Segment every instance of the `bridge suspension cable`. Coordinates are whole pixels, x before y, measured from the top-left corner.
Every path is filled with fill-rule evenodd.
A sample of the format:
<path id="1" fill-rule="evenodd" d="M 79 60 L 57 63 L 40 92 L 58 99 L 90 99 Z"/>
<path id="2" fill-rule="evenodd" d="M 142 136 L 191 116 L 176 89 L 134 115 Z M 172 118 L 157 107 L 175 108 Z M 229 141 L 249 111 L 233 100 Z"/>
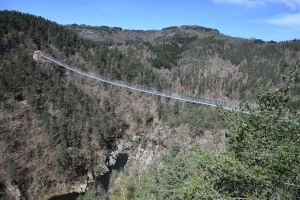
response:
<path id="1" fill-rule="evenodd" d="M 242 109 L 238 109 L 239 107 L 239 102 L 235 101 L 231 101 L 218 99 L 207 97 L 200 96 L 181 93 L 176 93 L 171 91 L 165 90 L 158 90 L 154 88 L 147 87 L 136 84 L 131 84 L 120 80 L 116 80 L 105 77 L 98 75 L 93 74 L 89 72 L 73 67 L 59 61 L 44 53 L 40 51 L 34 51 L 34 58 L 37 59 L 40 57 L 47 59 L 67 69 L 90 78 L 95 79 L 107 83 L 134 90 L 160 96 L 174 99 L 188 102 L 200 104 L 215 107 L 220 104 L 224 109 L 233 110 L 244 113 L 249 114 L 249 112 Z"/>

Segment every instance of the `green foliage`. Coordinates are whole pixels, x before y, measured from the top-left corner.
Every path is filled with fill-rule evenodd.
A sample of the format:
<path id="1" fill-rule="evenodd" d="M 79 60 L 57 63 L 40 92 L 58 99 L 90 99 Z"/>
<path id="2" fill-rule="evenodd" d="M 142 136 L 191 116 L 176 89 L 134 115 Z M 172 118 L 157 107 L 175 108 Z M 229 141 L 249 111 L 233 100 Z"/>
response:
<path id="1" fill-rule="evenodd" d="M 188 152 L 185 150 L 180 148 L 174 151 L 172 147 L 171 148 L 170 153 L 164 155 L 160 165 L 154 165 L 149 174 L 145 175 L 141 184 L 141 188 L 137 190 L 135 194 L 137 199 L 204 199 L 218 199 L 223 198 L 228 199 L 236 197 L 245 198 L 249 198 L 253 197 L 252 191 L 253 185 L 266 182 L 266 177 L 256 177 L 255 172 L 253 169 L 245 167 L 241 162 L 226 154 L 220 155 L 206 152 L 198 148 L 193 152 Z M 178 146 L 178 143 L 173 145 Z"/>
<path id="2" fill-rule="evenodd" d="M 173 108 L 173 114 L 176 115 L 179 113 L 180 106 L 179 105 L 179 101 L 176 101 Z"/>
<path id="3" fill-rule="evenodd" d="M 249 87 L 249 85 L 245 84 L 243 84 L 239 89 L 240 98 L 243 99 L 245 97 L 245 93 L 246 91 Z"/>
<path id="4" fill-rule="evenodd" d="M 105 97 L 103 103 L 103 107 L 104 105 L 105 110 L 109 112 L 111 108 L 110 101 L 107 97 Z"/>
<path id="5" fill-rule="evenodd" d="M 137 40 L 139 41 L 133 40 L 126 40 L 125 43 L 125 45 L 137 45 L 141 43 L 142 41 Z"/>
<path id="6" fill-rule="evenodd" d="M 66 149 L 65 146 L 61 144 L 58 144 L 56 147 L 55 154 L 53 160 L 53 165 L 55 169 L 55 174 L 58 176 L 63 172 L 66 167 L 67 162 L 66 151 L 65 153 Z"/>
<path id="7" fill-rule="evenodd" d="M 253 189 L 256 185 L 268 184 L 268 176 L 257 176 L 255 168 L 250 168 L 238 160 L 229 155 L 223 154 L 219 155 L 199 151 L 197 156 L 197 160 L 199 165 L 197 167 L 203 170 L 201 174 L 205 180 L 208 179 L 213 185 L 215 190 L 219 192 L 222 196 L 234 198 L 234 197 L 241 198 L 252 198 L 256 195 Z"/>
<path id="8" fill-rule="evenodd" d="M 147 110 L 144 116 L 144 124 L 148 126 L 149 125 L 153 122 L 153 117 L 149 110 Z"/>
<path id="9" fill-rule="evenodd" d="M 176 154 L 169 153 L 164 155 L 160 165 L 155 165 L 151 168 L 150 173 L 142 177 L 141 185 L 136 186 L 135 197 L 137 199 L 232 199 L 230 198 L 262 199 L 269 198 L 273 190 L 271 179 L 268 175 L 259 173 L 262 168 L 261 166 L 253 167 L 249 166 L 240 160 L 233 157 L 229 154 L 221 154 L 209 153 L 198 148 L 193 152 L 189 152 L 182 150 Z M 285 195 L 285 197 L 292 197 L 290 192 Z M 274 197 L 279 194 L 274 194 L 273 197 Z"/>
<path id="10" fill-rule="evenodd" d="M 180 143 L 176 142 L 172 142 L 170 150 L 170 153 L 172 157 L 176 157 L 176 155 L 180 152 L 181 148 Z"/>
<path id="11" fill-rule="evenodd" d="M 250 168 L 254 169 L 256 177 L 267 177 L 267 182 L 260 184 L 254 184 L 252 193 L 258 198 L 262 195 L 269 198 L 273 198 L 277 196 L 287 199 L 295 198 L 299 193 L 299 178 L 300 170 L 298 166 L 300 165 L 299 154 L 300 150 L 299 131 L 299 124 L 300 120 L 299 115 L 289 111 L 287 104 L 291 97 L 287 93 L 294 80 L 294 74 L 288 70 L 282 76 L 286 84 L 280 91 L 267 91 L 260 89 L 257 93 L 258 103 L 257 107 L 251 108 L 248 103 L 244 105 L 250 112 L 250 114 L 243 114 L 233 111 L 228 111 L 226 117 L 229 123 L 229 130 L 227 134 L 230 152 L 232 152 L 234 157 Z"/>
<path id="12" fill-rule="evenodd" d="M 154 46 L 149 42 L 144 42 L 144 45 L 148 47 L 157 57 L 158 58 L 150 58 L 149 60 L 154 67 L 159 69 L 163 67 L 169 69 L 173 68 L 172 67 L 172 64 L 176 64 L 175 63 L 170 56 L 171 55 L 166 54 L 163 50 L 159 48 Z"/>
<path id="13" fill-rule="evenodd" d="M 42 152 L 42 147 L 40 143 L 37 143 L 36 146 L 34 154 L 34 157 L 35 161 L 39 162 L 40 157 Z"/>
<path id="14" fill-rule="evenodd" d="M 135 187 L 134 180 L 130 177 L 126 176 L 123 172 L 119 172 L 119 173 L 115 170 L 113 170 L 112 173 L 110 180 L 110 188 L 111 188 L 109 192 L 109 200 L 129 199 L 134 199 L 135 190 L 136 188 Z"/>
<path id="15" fill-rule="evenodd" d="M 14 46 L 18 43 L 18 32 L 22 32 L 29 35 L 39 50 L 46 47 L 48 43 L 55 45 L 67 55 L 71 53 L 72 54 L 74 53 L 73 48 L 77 48 L 83 43 L 83 39 L 77 36 L 73 31 L 69 30 L 58 24 L 45 19 L 28 14 L 24 14 L 16 11 L 1 11 L 0 14 L 0 35 L 2 36 L 6 34 L 8 35 L 7 39 L 4 43 L 6 48 L 10 48 Z M 0 51 L 5 51 L 5 47 L 1 46 Z"/>
<path id="16" fill-rule="evenodd" d="M 110 49 L 105 46 L 94 46 L 95 52 L 93 55 L 90 55 L 90 60 L 93 60 L 95 66 L 101 76 L 107 77 L 119 80 L 123 80 L 130 83 L 134 82 L 145 86 L 156 87 L 158 85 L 167 89 L 166 85 L 166 79 L 159 76 L 150 69 L 142 65 L 141 62 L 136 59 L 131 48 L 128 49 L 128 57 L 116 49 Z"/>
<path id="17" fill-rule="evenodd" d="M 148 59 L 152 66 L 159 69 L 163 67 L 163 68 L 170 69 L 175 66 L 177 66 L 177 62 L 181 57 L 181 55 L 180 55 L 183 51 L 187 49 L 188 45 L 192 42 L 196 40 L 196 37 L 186 37 L 176 33 L 172 38 L 168 38 L 168 40 L 160 42 L 156 45 L 154 45 L 149 42 L 144 42 L 143 44 L 151 51 L 156 55 L 153 59 L 152 57 Z"/>
<path id="18" fill-rule="evenodd" d="M 151 175 L 146 176 L 142 182 L 141 189 L 137 191 L 137 195 L 138 199 L 149 199 L 151 195 L 153 199 L 172 199 L 180 197 L 182 193 L 182 187 L 186 179 L 192 170 L 192 166 L 189 166 L 190 162 L 190 156 L 182 156 L 187 153 L 180 153 L 178 152 L 175 158 L 172 154 L 166 154 L 163 159 L 163 166 L 155 165 L 151 171 Z"/>
<path id="19" fill-rule="evenodd" d="M 259 39 L 255 39 L 254 42 L 254 44 L 264 44 L 265 42 L 263 40 Z"/>
<path id="20" fill-rule="evenodd" d="M 99 43 L 100 45 L 111 46 L 115 45 L 115 42 L 112 40 L 108 40 L 104 41 L 100 41 Z"/>
<path id="21" fill-rule="evenodd" d="M 191 103 L 187 103 L 185 104 L 186 108 L 178 115 L 174 114 L 174 116 L 170 117 L 168 121 L 167 122 L 170 127 L 173 127 L 178 125 L 179 124 L 183 123 L 189 124 L 190 128 L 190 136 L 193 137 L 197 136 L 202 136 L 204 130 L 216 130 L 221 129 L 225 127 L 225 124 L 220 116 L 217 112 L 215 108 L 200 106 L 196 104 Z M 175 105 L 176 107 L 176 102 Z"/>
<path id="22" fill-rule="evenodd" d="M 13 147 L 12 140 L 7 134 L 6 136 L 4 136 L 3 140 L 4 144 L 5 152 L 10 153 L 11 152 Z"/>
<path id="23" fill-rule="evenodd" d="M 16 172 L 16 165 L 13 159 L 9 159 L 7 162 L 6 173 L 6 179 L 9 183 L 13 183 L 14 181 L 15 176 Z"/>
<path id="24" fill-rule="evenodd" d="M 180 199 L 185 199 L 189 200 L 196 199 L 211 199 L 211 200 L 220 198 L 220 196 L 217 191 L 213 188 L 213 184 L 212 184 L 208 181 L 205 180 L 205 179 L 197 177 L 191 177 L 187 179 L 183 186 L 183 189 L 184 191 L 182 195 L 180 195 Z"/>
<path id="25" fill-rule="evenodd" d="M 129 48 L 126 55 L 116 49 L 108 48 L 107 45 L 113 45 L 113 41 L 104 42 L 102 46 L 98 43 L 83 39 L 64 27 L 39 17 L 14 11 L 0 11 L 0 95 L 1 107 L 6 113 L 15 109 L 17 104 L 12 102 L 26 100 L 26 113 L 33 112 L 42 125 L 43 139 L 42 143 L 36 145 L 36 151 L 29 153 L 34 155 L 36 161 L 45 156 L 47 150 L 42 148 L 48 145 L 49 156 L 54 154 L 52 163 L 57 175 L 70 176 L 67 178 L 75 178 L 86 163 L 95 162 L 89 157 L 80 156 L 79 149 L 83 144 L 82 134 L 87 141 L 86 145 L 91 143 L 101 149 L 114 140 L 114 135 L 122 126 L 121 118 L 114 114 L 114 104 L 107 97 L 103 101 L 103 109 L 95 106 L 97 103 L 82 92 L 73 84 L 66 82 L 61 69 L 52 69 L 47 71 L 36 64 L 29 53 L 36 49 L 44 49 L 51 55 L 65 59 L 75 53 L 91 63 L 91 67 L 98 71 L 100 75 L 160 89 L 171 88 L 166 79 L 145 67 L 135 57 L 133 49 Z M 299 87 L 291 87 L 292 80 L 291 73 L 283 75 L 289 84 L 278 92 L 258 90 L 258 108 L 251 108 L 246 104 L 251 113 L 247 115 L 241 113 L 229 112 L 226 116 L 230 122 L 228 134 L 230 154 L 221 154 L 217 155 L 199 150 L 188 152 L 182 148 L 180 143 L 173 143 L 169 153 L 163 156 L 161 164 L 153 166 L 151 173 L 141 177 L 143 181 L 140 185 L 136 183 L 136 177 L 127 177 L 123 174 L 117 180 L 111 197 L 115 198 L 162 199 L 174 198 L 181 199 L 219 199 L 242 198 L 257 199 L 279 198 L 290 199 L 299 197 L 299 116 L 288 110 L 289 100 L 288 89 L 292 88 L 293 94 L 298 94 Z M 157 44 L 145 43 L 149 50 L 155 53 L 155 58 L 149 59 L 153 66 L 158 68 L 163 66 L 169 69 L 174 68 L 173 81 L 179 79 L 185 91 L 202 93 L 222 82 L 222 90 L 238 90 L 242 97 L 251 90 L 255 91 L 259 85 L 278 84 L 279 75 L 286 66 L 294 61 L 284 58 L 286 51 L 293 59 L 300 48 L 299 40 L 280 43 L 241 40 L 237 43 L 226 41 L 213 30 L 205 30 L 208 37 L 200 38 L 177 34 L 170 38 L 157 40 Z M 183 110 L 176 101 L 174 107 L 164 106 L 160 102 L 157 107 L 158 117 L 172 126 L 177 126 L 184 123 L 189 125 L 192 137 L 196 135 L 201 136 L 204 130 L 224 129 L 223 118 L 218 116 L 213 109 L 205 108 L 191 104 L 185 104 Z M 248 76 L 243 85 L 236 81 L 231 83 L 231 75 L 224 80 L 212 75 L 203 76 L 205 70 L 199 70 L 199 66 L 205 66 L 210 56 L 218 56 L 236 65 L 242 66 L 239 72 Z M 7 131 L 2 131 L 5 151 L 9 159 L 20 148 L 13 148 L 18 138 Z M 6 179 L 11 182 L 22 179 L 15 179 L 19 162 L 8 159 L 6 169 Z M 187 68 L 175 67 L 185 52 L 200 61 Z M 122 31 L 121 29 L 103 26 L 93 28 L 108 33 Z M 150 125 L 154 118 L 148 110 L 144 116 L 144 125 Z M 96 199 L 96 191 L 92 188 L 82 199 Z M 37 170 L 33 182 L 38 181 L 44 174 Z M 85 154 L 90 155 L 96 150 L 86 146 Z M 141 125 L 141 116 L 135 112 L 134 119 Z M 143 136 L 140 146 L 147 145 L 147 137 Z M 54 54 L 54 49 L 61 51 L 64 55 Z M 186 29 L 198 30 L 197 27 L 182 27 Z M 142 42 L 132 40 L 127 43 L 137 44 Z M 13 133 L 24 131 L 17 128 Z M 299 101 L 293 105 L 298 108 Z M 192 47 L 194 51 L 185 51 Z M 22 129 L 26 129 L 26 125 L 21 125 Z M 171 27 L 166 32 L 176 29 Z M 26 45 L 32 40 L 34 44 Z M 81 64 L 82 69 L 87 67 Z M 90 141 L 96 139 L 96 143 Z M 79 27 L 74 24 L 73 28 Z"/>
<path id="26" fill-rule="evenodd" d="M 75 199 L 77 200 L 99 200 L 104 199 L 100 197 L 97 193 L 95 188 L 94 187 L 90 187 L 88 191 L 83 194 L 85 195 L 78 195 L 80 196 Z"/>
<path id="27" fill-rule="evenodd" d="M 287 106 L 290 99 L 288 92 L 294 82 L 293 73 L 288 70 L 282 76 L 286 83 L 284 87 L 277 91 L 267 91 L 260 89 L 257 94 L 258 102 L 256 108 L 251 108 L 247 103 L 243 105 L 251 112 L 247 114 L 234 111 L 227 111 L 220 109 L 221 113 L 227 113 L 220 119 L 225 119 L 228 123 L 228 131 L 227 135 L 229 152 L 217 154 L 207 152 L 198 147 L 194 148 L 194 151 L 186 151 L 179 142 L 172 143 L 170 150 L 167 154 L 163 155 L 159 164 L 154 164 L 149 173 L 142 177 L 142 181 L 140 185 L 136 185 L 135 198 L 138 199 L 232 199 L 272 199 L 276 198 L 293 199 L 298 198 L 300 193 L 299 188 L 299 154 L 300 150 L 299 137 L 299 126 L 300 120 L 299 115 L 289 112 Z"/>
<path id="28" fill-rule="evenodd" d="M 162 28 L 162 30 L 177 30 L 179 28 L 176 26 L 172 26 L 168 27 Z"/>
<path id="29" fill-rule="evenodd" d="M 37 49 L 43 49 L 52 56 L 65 59 L 75 52 L 92 62 L 94 65 L 99 63 L 104 75 L 116 78 L 121 78 L 139 81 L 138 76 L 142 76 L 144 70 L 139 63 L 135 60 L 125 56 L 120 52 L 115 49 L 109 49 L 104 46 L 100 46 L 95 42 L 83 39 L 70 30 L 62 26 L 39 17 L 14 11 L 0 11 L 0 52 L 1 50 L 0 58 L 1 62 L 0 73 L 0 95 L 1 107 L 7 109 L 7 112 L 12 112 L 10 108 L 15 107 L 21 101 L 26 100 L 26 115 L 34 113 L 34 119 L 41 123 L 42 129 L 42 142 L 36 146 L 36 150 L 29 155 L 33 155 L 37 164 L 40 162 L 40 158 L 47 152 L 51 155 L 55 151 L 52 165 L 57 174 L 63 175 L 68 169 L 73 172 L 68 174 L 69 178 L 73 178 L 82 172 L 82 166 L 88 158 L 79 156 L 79 149 L 81 144 L 82 134 L 97 133 L 96 139 L 98 143 L 98 148 L 106 148 L 106 145 L 110 145 L 107 140 L 113 141 L 114 133 L 124 124 L 110 111 L 113 109 L 104 109 L 93 106 L 95 102 L 64 77 L 64 71 L 60 68 L 52 68 L 50 64 L 43 64 L 43 68 L 32 59 L 32 52 Z M 17 152 L 20 148 L 11 148 L 18 137 L 14 136 L 5 150 L 7 154 Z M 27 133 L 31 127 L 26 125 L 20 128 L 15 129 L 15 132 Z M 91 117 L 95 119 L 93 123 L 98 125 L 87 128 L 91 124 Z M 8 131 L 4 134 L 8 139 L 12 132 Z M 94 49 L 95 54 L 91 54 L 87 49 Z M 149 84 L 153 84 L 158 80 L 153 78 Z M 54 56 L 54 52 L 64 52 L 65 55 L 57 53 Z M 88 154 L 95 149 L 87 149 Z M 35 44 L 27 44 L 33 40 Z M 60 51 L 53 51 L 52 47 L 59 50 Z M 14 101 L 7 101 L 12 98 Z M 55 114 L 49 112 L 53 110 Z M 44 149 L 47 145 L 48 149 Z"/>
<path id="30" fill-rule="evenodd" d="M 218 33 L 220 32 L 216 29 L 214 29 L 206 27 L 194 25 L 195 26 L 186 25 L 182 25 L 184 26 L 180 26 L 185 29 L 190 29 L 200 31 L 211 32 Z"/>
<path id="31" fill-rule="evenodd" d="M 222 93 L 232 99 L 240 98 L 254 101 L 258 86 L 265 86 L 277 88 L 280 87 L 280 76 L 288 65 L 295 72 L 299 73 L 296 49 L 300 49 L 300 44 L 299 40 L 275 43 L 268 43 L 260 44 L 254 43 L 254 40 L 246 40 L 241 38 L 228 41 L 216 36 L 210 36 L 208 37 L 199 37 L 189 44 L 187 49 L 180 54 L 181 58 L 179 61 L 181 67 L 174 67 L 172 80 L 175 81 L 179 79 L 185 93 L 195 93 L 204 94 L 207 92 L 219 95 L 217 91 L 222 87 Z M 227 68 L 233 69 L 231 64 L 235 65 L 242 76 L 230 73 L 224 76 L 220 77 L 220 72 L 228 72 Z M 299 92 L 299 82 L 292 89 L 292 94 L 296 96 Z M 219 64 L 215 63 L 220 57 L 223 61 Z M 208 32 L 202 32 L 208 34 L 215 34 Z M 297 107 L 291 103 L 290 106 Z M 242 86 L 247 85 L 247 88 Z"/>
<path id="32" fill-rule="evenodd" d="M 163 115 L 163 105 L 159 100 L 157 107 L 156 112 L 157 110 L 158 117 L 160 121 Z"/>
<path id="33" fill-rule="evenodd" d="M 220 34 L 222 33 L 208 32 L 203 32 L 203 34 L 210 36 L 214 36 L 216 38 L 223 40 L 234 40 L 237 38 L 228 35 Z"/>

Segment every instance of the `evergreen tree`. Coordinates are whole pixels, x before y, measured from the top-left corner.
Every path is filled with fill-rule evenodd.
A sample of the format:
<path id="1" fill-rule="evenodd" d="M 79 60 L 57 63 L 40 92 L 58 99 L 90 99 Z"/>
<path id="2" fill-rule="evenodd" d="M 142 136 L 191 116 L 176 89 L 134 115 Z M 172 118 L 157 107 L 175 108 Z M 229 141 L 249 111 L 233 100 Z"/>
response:
<path id="1" fill-rule="evenodd" d="M 67 156 L 65 152 L 65 146 L 62 144 L 58 144 L 56 147 L 55 154 L 53 159 L 53 163 L 55 170 L 55 174 L 58 176 L 63 172 L 66 166 L 67 158 Z"/>
<path id="2" fill-rule="evenodd" d="M 227 134 L 230 151 L 234 157 L 246 165 L 254 169 L 258 179 L 263 178 L 268 179 L 264 184 L 259 184 L 253 183 L 253 196 L 259 198 L 263 196 L 265 198 L 276 198 L 280 197 L 286 199 L 292 199 L 300 196 L 300 181 L 299 177 L 300 171 L 300 158 L 299 160 L 300 146 L 299 134 L 300 126 L 300 116 L 293 111 L 290 111 L 287 106 L 290 99 L 288 92 L 294 81 L 294 73 L 288 70 L 281 76 L 286 83 L 284 87 L 277 91 L 266 90 L 260 89 L 257 94 L 258 104 L 256 108 L 252 108 L 247 103 L 243 105 L 249 110 L 250 114 L 241 113 L 234 111 L 228 111 L 224 116 L 228 119 L 229 125 L 229 130 Z"/>
<path id="3" fill-rule="evenodd" d="M 9 159 L 7 163 L 6 174 L 6 180 L 11 183 L 13 183 L 15 177 L 16 171 L 16 165 L 13 159 Z"/>

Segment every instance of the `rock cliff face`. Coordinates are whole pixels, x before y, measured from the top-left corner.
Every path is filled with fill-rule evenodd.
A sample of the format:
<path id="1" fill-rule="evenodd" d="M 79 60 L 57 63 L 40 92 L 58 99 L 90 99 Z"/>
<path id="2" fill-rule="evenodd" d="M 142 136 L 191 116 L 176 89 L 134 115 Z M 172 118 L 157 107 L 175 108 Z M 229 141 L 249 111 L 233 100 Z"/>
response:
<path id="1" fill-rule="evenodd" d="M 14 186 L 9 183 L 6 183 L 6 185 L 7 189 L 12 197 L 16 200 L 20 200 L 22 196 L 21 192 L 17 185 L 14 185 Z"/>

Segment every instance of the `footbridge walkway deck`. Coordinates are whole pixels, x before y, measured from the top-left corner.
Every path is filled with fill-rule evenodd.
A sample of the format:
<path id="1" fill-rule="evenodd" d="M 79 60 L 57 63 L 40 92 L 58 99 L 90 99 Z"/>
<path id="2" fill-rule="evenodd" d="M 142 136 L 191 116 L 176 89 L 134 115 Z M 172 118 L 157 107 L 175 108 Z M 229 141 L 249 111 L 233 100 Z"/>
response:
<path id="1" fill-rule="evenodd" d="M 193 103 L 205 105 L 215 107 L 220 104 L 223 108 L 229 110 L 233 110 L 245 113 L 250 113 L 243 109 L 239 108 L 240 102 L 236 101 L 231 101 L 202 96 L 186 94 L 182 93 L 178 93 L 166 90 L 160 90 L 153 88 L 143 86 L 136 84 L 127 83 L 120 80 L 116 80 L 98 75 L 70 66 L 57 60 L 46 54 L 41 51 L 34 51 L 34 59 L 44 58 L 53 62 L 65 68 L 74 72 L 93 79 L 121 87 L 146 93 L 160 96 L 174 99 Z"/>

